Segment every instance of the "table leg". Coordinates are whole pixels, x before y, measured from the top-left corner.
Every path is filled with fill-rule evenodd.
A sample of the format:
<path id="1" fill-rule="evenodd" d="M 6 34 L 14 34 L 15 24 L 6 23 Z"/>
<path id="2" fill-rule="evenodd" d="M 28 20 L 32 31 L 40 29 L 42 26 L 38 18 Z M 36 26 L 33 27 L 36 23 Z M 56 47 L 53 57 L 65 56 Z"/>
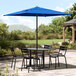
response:
<path id="1" fill-rule="evenodd" d="M 45 66 L 45 60 L 44 55 L 45 57 L 44 53 L 45 54 L 43 50 L 43 56 L 42 54 L 43 62 L 43 69 Z"/>
<path id="2" fill-rule="evenodd" d="M 31 68 L 31 49 L 30 52 L 30 60 L 29 65 Z"/>

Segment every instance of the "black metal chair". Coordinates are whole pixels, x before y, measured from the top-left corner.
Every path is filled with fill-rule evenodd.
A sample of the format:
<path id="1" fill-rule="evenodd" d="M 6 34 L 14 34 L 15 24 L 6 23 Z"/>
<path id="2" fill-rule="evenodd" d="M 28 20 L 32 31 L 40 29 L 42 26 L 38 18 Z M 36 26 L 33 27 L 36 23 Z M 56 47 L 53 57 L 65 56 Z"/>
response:
<path id="1" fill-rule="evenodd" d="M 15 53 L 14 48 L 10 48 L 10 49 L 12 53 L 12 59 L 11 68 L 14 66 L 14 71 L 15 69 L 16 63 L 16 59 L 22 56 L 17 56 Z M 13 65 L 13 64 L 14 64 L 14 65 Z"/>
<path id="2" fill-rule="evenodd" d="M 44 45 L 44 48 L 49 49 L 51 50 L 47 51 L 46 50 L 46 55 L 49 55 L 51 51 L 52 49 L 53 51 L 52 45 Z M 51 62 L 52 62 L 52 61 L 51 60 Z"/>
<path id="3" fill-rule="evenodd" d="M 49 68 L 50 66 L 50 62 L 52 65 L 51 58 L 55 58 L 55 67 L 56 69 L 56 64 L 57 60 L 56 60 L 58 57 L 58 66 L 60 66 L 59 61 L 59 57 L 64 57 L 65 59 L 66 66 L 67 68 L 67 64 L 66 55 L 67 47 L 63 46 L 60 46 L 59 51 L 58 53 L 50 53 L 49 56 Z"/>
<path id="4" fill-rule="evenodd" d="M 44 45 L 44 48 L 51 49 L 52 49 L 52 45 Z"/>
<path id="5" fill-rule="evenodd" d="M 29 49 L 28 51 L 26 47 L 26 50 L 22 49 L 21 49 L 23 57 L 21 69 L 22 72 L 23 66 L 25 69 L 25 65 L 27 69 L 28 67 L 28 73 L 29 71 L 29 63 L 27 66 L 27 60 L 31 60 L 29 59 L 33 60 L 33 61 L 34 71 L 35 69 L 36 65 L 35 67 L 36 63 L 34 62 L 39 61 L 39 66 L 40 64 L 40 58 L 35 56 L 35 53 L 37 52 L 33 51 L 31 52 L 32 56 L 30 58 Z M 26 66 L 25 63 L 25 58 L 26 60 Z M 37 64 L 38 66 L 38 63 Z"/>

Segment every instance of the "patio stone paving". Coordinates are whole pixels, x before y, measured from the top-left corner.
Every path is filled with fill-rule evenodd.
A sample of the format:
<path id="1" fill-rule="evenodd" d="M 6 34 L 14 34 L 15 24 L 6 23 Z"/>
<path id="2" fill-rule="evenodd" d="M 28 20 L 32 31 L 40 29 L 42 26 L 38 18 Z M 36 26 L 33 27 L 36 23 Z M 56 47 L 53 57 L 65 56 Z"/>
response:
<path id="1" fill-rule="evenodd" d="M 55 60 L 54 62 L 54 59 L 52 59 L 53 65 L 51 65 L 50 69 L 45 68 L 47 69 L 41 69 L 41 71 L 36 70 L 38 71 L 33 71 L 33 69 L 30 69 L 30 70 L 29 74 L 27 69 L 23 69 L 21 72 L 21 68 L 20 70 L 21 66 L 22 59 L 17 59 L 16 69 L 18 68 L 18 76 L 76 76 L 76 50 L 74 51 L 70 50 L 72 51 L 68 51 L 66 56 L 67 58 L 68 68 L 66 68 L 64 59 L 62 56 L 60 59 L 60 67 L 57 67 L 57 69 L 55 69 L 54 64 Z M 7 64 L 8 65 L 9 70 L 11 74 L 8 76 L 14 76 L 12 74 L 16 72 L 17 70 L 12 70 L 14 69 L 10 67 L 11 65 L 11 61 L 9 60 L 3 60 L 5 61 L 0 61 L 0 69 L 1 67 L 4 68 L 4 71 Z M 46 65 L 44 66 L 48 66 L 48 64 L 49 60 L 48 59 L 50 58 L 46 57 L 45 59 L 46 61 Z"/>

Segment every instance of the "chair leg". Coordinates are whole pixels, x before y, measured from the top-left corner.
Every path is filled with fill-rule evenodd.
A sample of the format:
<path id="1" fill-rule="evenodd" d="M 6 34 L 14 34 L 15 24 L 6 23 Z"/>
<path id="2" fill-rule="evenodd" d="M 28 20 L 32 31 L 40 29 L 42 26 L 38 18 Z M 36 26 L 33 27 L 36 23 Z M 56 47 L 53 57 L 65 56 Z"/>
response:
<path id="1" fill-rule="evenodd" d="M 21 71 L 22 71 L 24 63 L 24 57 L 22 61 Z"/>
<path id="2" fill-rule="evenodd" d="M 25 67 L 25 58 L 24 60 L 24 69 Z"/>
<path id="3" fill-rule="evenodd" d="M 40 65 L 40 59 L 39 61 L 39 67 Z"/>
<path id="4" fill-rule="evenodd" d="M 33 58 L 34 69 L 35 72 L 35 60 Z"/>
<path id="5" fill-rule="evenodd" d="M 39 61 L 38 68 L 40 72 L 40 59 L 37 61 Z"/>
<path id="6" fill-rule="evenodd" d="M 15 59 L 14 65 L 14 69 L 15 71 L 16 61 L 16 57 Z"/>
<path id="7" fill-rule="evenodd" d="M 56 56 L 55 58 L 55 70 L 56 68 Z"/>
<path id="8" fill-rule="evenodd" d="M 28 67 L 28 74 L 30 70 L 30 67 Z"/>
<path id="9" fill-rule="evenodd" d="M 49 55 L 49 69 L 50 67 L 50 63 L 52 65 L 51 55 L 50 57 Z"/>
<path id="10" fill-rule="evenodd" d="M 36 67 L 38 67 L 38 60 L 36 58 Z"/>
<path id="11" fill-rule="evenodd" d="M 11 69 L 13 65 L 13 59 L 15 58 L 12 58 Z"/>
<path id="12" fill-rule="evenodd" d="M 59 56 L 58 59 L 58 66 L 60 66 L 59 60 Z"/>
<path id="13" fill-rule="evenodd" d="M 63 57 L 65 57 L 65 61 L 66 67 L 67 69 L 67 60 L 65 56 Z"/>
<path id="14" fill-rule="evenodd" d="M 27 67 L 27 58 L 26 60 L 26 69 Z"/>
<path id="15" fill-rule="evenodd" d="M 43 63 L 43 61 L 42 56 L 41 58 L 41 67 Z"/>

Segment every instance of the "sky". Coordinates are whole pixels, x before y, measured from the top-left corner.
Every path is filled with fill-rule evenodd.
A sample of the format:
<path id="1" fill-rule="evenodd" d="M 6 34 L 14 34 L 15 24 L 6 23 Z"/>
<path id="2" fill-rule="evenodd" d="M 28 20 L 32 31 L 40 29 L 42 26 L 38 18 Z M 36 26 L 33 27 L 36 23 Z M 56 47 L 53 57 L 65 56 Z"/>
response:
<path id="1" fill-rule="evenodd" d="M 35 29 L 36 22 L 35 24 L 36 20 L 36 18 L 34 17 L 22 17 L 18 16 L 20 17 L 16 16 L 18 17 L 12 16 L 14 17 L 9 16 L 11 17 L 5 16 L 3 16 L 3 15 L 15 12 L 20 11 L 26 9 L 27 9 L 38 6 L 44 8 L 46 8 L 59 11 L 63 12 L 72 7 L 73 4 L 76 3 L 76 0 L 0 0 L 0 20 L 1 20 L 8 25 L 17 24 L 23 24 L 33 29 Z M 39 20 L 38 22 L 40 26 L 40 24 L 43 24 L 48 25 L 52 20 L 53 19 L 56 17 L 39 17 L 38 21 Z"/>

